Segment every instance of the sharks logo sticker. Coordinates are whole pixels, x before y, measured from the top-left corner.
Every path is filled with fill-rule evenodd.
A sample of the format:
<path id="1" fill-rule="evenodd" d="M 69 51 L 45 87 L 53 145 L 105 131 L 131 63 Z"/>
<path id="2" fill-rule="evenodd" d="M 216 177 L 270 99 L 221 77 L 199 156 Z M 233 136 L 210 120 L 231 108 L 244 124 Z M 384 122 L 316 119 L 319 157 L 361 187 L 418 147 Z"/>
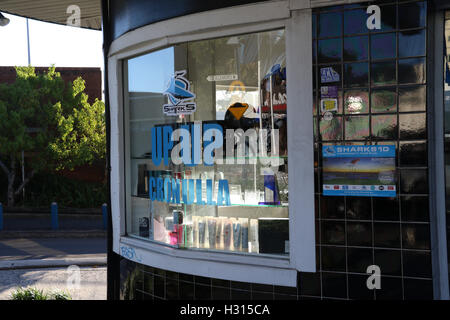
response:
<path id="1" fill-rule="evenodd" d="M 164 93 L 168 97 L 169 103 L 163 105 L 163 113 L 169 116 L 186 115 L 194 113 L 196 109 L 196 103 L 192 101 L 197 96 L 190 91 L 190 85 L 188 80 L 184 76 L 186 73 L 186 69 L 181 71 L 176 71 L 173 77 L 170 81 L 167 88 Z"/>

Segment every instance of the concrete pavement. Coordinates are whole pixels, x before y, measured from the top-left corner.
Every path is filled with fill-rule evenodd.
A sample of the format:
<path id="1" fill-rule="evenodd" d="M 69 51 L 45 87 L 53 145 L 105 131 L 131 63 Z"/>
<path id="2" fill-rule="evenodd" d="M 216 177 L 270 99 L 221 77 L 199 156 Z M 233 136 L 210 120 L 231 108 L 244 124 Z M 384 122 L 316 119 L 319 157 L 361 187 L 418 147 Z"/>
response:
<path id="1" fill-rule="evenodd" d="M 106 267 L 79 267 L 79 286 L 73 281 L 77 273 L 76 269 L 61 268 L 31 269 L 0 270 L 0 300 L 8 300 L 17 287 L 32 287 L 41 289 L 47 292 L 54 290 L 69 292 L 73 300 L 106 300 Z"/>
<path id="2" fill-rule="evenodd" d="M 52 238 L 30 238 L 0 239 L 0 299 L 9 299 L 12 292 L 18 287 L 33 287 L 47 291 L 57 289 L 69 292 L 74 300 L 87 300 L 106 299 L 106 238 Z M 73 285 L 77 282 L 79 278 L 79 285 Z"/>

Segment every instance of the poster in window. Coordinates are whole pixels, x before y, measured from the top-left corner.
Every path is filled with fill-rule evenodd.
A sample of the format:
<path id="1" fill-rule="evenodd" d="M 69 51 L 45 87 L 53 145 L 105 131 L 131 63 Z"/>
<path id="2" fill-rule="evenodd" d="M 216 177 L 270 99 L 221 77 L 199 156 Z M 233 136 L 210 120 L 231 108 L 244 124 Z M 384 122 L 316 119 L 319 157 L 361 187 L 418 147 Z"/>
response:
<path id="1" fill-rule="evenodd" d="M 323 158 L 323 194 L 330 196 L 361 196 L 384 197 L 396 197 L 396 188 L 395 145 L 357 146 L 336 145 L 334 146 L 323 146 L 322 150 Z"/>

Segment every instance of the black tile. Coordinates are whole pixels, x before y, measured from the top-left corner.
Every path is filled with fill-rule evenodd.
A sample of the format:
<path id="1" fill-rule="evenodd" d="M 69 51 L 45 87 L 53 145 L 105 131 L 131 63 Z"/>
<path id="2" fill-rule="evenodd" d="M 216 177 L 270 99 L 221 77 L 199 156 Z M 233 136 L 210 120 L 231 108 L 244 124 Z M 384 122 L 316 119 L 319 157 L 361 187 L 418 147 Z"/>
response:
<path id="1" fill-rule="evenodd" d="M 196 284 L 195 287 L 195 299 L 198 300 L 211 300 L 211 286 L 202 285 Z"/>
<path id="2" fill-rule="evenodd" d="M 143 289 L 145 293 L 153 295 L 154 293 L 154 275 L 146 272 L 144 272 L 144 285 Z"/>
<path id="3" fill-rule="evenodd" d="M 344 12 L 344 33 L 345 35 L 361 33 L 366 33 L 367 31 L 366 20 L 367 22 L 367 14 L 365 10 L 363 9 L 356 9 L 354 10 L 349 10 Z"/>
<path id="4" fill-rule="evenodd" d="M 139 290 L 136 290 L 134 298 L 139 301 L 140 300 L 144 300 L 144 295 L 143 291 Z"/>
<path id="5" fill-rule="evenodd" d="M 212 299 L 215 300 L 229 300 L 231 297 L 231 292 L 229 288 L 216 287 L 212 287 Z"/>
<path id="6" fill-rule="evenodd" d="M 198 276 L 196 276 L 194 277 L 195 281 L 195 284 L 209 285 L 210 287 L 211 283 L 211 278 Z"/>
<path id="7" fill-rule="evenodd" d="M 370 198 L 366 197 L 348 197 L 346 200 L 346 215 L 347 219 L 366 220 L 372 220 L 372 211 Z"/>
<path id="8" fill-rule="evenodd" d="M 165 296 L 167 300 L 174 300 L 179 299 L 179 282 L 175 280 L 171 279 L 167 279 L 166 282 L 166 296 Z"/>
<path id="9" fill-rule="evenodd" d="M 346 251 L 345 247 L 332 247 L 324 246 L 321 248 L 322 262 L 322 270 L 329 271 L 335 271 L 346 272 Z"/>
<path id="10" fill-rule="evenodd" d="M 340 273 L 331 273 L 323 272 L 322 274 L 323 296 L 329 298 L 347 298 L 347 285 L 346 274 Z"/>
<path id="11" fill-rule="evenodd" d="M 180 275 L 176 272 L 166 271 L 166 278 L 169 279 L 178 280 L 179 278 L 178 276 Z"/>
<path id="12" fill-rule="evenodd" d="M 296 295 L 280 294 L 274 294 L 274 300 L 298 300 L 298 297 Z"/>
<path id="13" fill-rule="evenodd" d="M 347 222 L 347 246 L 372 246 L 372 224 L 369 222 Z"/>
<path id="14" fill-rule="evenodd" d="M 396 85 L 396 64 L 395 60 L 391 60 L 393 61 L 373 62 L 371 65 L 371 85 L 376 86 Z"/>
<path id="15" fill-rule="evenodd" d="M 155 275 L 154 278 L 154 296 L 160 298 L 164 299 L 165 297 L 165 278 L 158 276 Z"/>
<path id="16" fill-rule="evenodd" d="M 404 292 L 406 300 L 433 300 L 433 285 L 432 280 L 428 280 L 410 279 L 404 278 Z"/>
<path id="17" fill-rule="evenodd" d="M 349 274 L 348 277 L 348 283 L 349 299 L 369 300 L 373 300 L 374 298 L 374 291 L 369 289 L 368 290 L 367 283 L 368 276 L 364 275 L 359 275 Z"/>
<path id="18" fill-rule="evenodd" d="M 402 238 L 403 248 L 408 249 L 419 249 L 426 250 L 430 249 L 430 226 L 431 225 L 427 224 L 402 223 Z"/>
<path id="19" fill-rule="evenodd" d="M 426 63 L 425 58 L 416 58 L 412 59 L 400 59 L 398 63 L 398 84 L 426 84 L 426 74 L 425 69 Z"/>
<path id="20" fill-rule="evenodd" d="M 274 294 L 272 293 L 266 292 L 252 291 L 252 300 L 274 300 Z"/>
<path id="21" fill-rule="evenodd" d="M 374 247 L 381 247 L 400 248 L 400 223 L 392 223 L 374 222 Z"/>
<path id="22" fill-rule="evenodd" d="M 249 290 L 249 291 L 251 290 L 251 286 L 250 283 L 245 282 L 231 281 L 231 288 L 234 289 Z"/>
<path id="23" fill-rule="evenodd" d="M 344 38 L 344 61 L 349 61 L 368 60 L 368 36 L 358 36 L 352 37 Z"/>
<path id="24" fill-rule="evenodd" d="M 426 196 L 402 196 L 401 199 L 401 211 L 402 221 L 427 222 L 429 221 L 429 198 Z"/>
<path id="25" fill-rule="evenodd" d="M 154 268 L 154 275 L 159 275 L 157 276 L 165 277 L 166 273 L 166 271 L 162 269 Z"/>
<path id="26" fill-rule="evenodd" d="M 399 221 L 399 207 L 397 198 L 383 198 L 373 198 L 373 212 L 374 220 L 395 221 Z"/>
<path id="27" fill-rule="evenodd" d="M 301 295 L 314 296 L 321 296 L 321 281 L 320 276 L 322 275 L 318 272 L 314 273 L 308 273 L 300 272 L 297 274 L 298 280 L 297 278 L 298 283 L 297 287 L 299 288 L 299 294 Z"/>
<path id="28" fill-rule="evenodd" d="M 194 282 L 194 276 L 189 274 L 179 273 L 179 280 L 189 282 Z"/>
<path id="29" fill-rule="evenodd" d="M 400 139 L 426 139 L 427 135 L 426 113 L 420 113 L 416 114 L 399 114 Z"/>
<path id="30" fill-rule="evenodd" d="M 411 251 L 403 250 L 403 273 L 405 277 L 417 277 L 432 278 L 432 272 L 431 255 L 429 252 L 415 251 Z"/>
<path id="31" fill-rule="evenodd" d="M 377 29 L 371 30 L 371 33 L 373 33 L 391 31 L 397 28 L 397 9 L 395 4 L 393 5 L 388 5 L 382 6 L 380 7 L 381 11 L 381 29 Z"/>
<path id="32" fill-rule="evenodd" d="M 377 289 L 375 293 L 376 295 L 376 299 L 379 300 L 399 300 L 403 299 L 402 286 L 402 278 L 398 278 L 384 277 L 382 275 L 380 281 L 381 289 Z"/>
<path id="33" fill-rule="evenodd" d="M 194 300 L 194 286 L 192 283 L 188 282 L 179 281 L 179 295 L 180 299 L 185 300 Z"/>
<path id="34" fill-rule="evenodd" d="M 372 249 L 360 248 L 347 248 L 347 255 L 348 255 L 347 259 L 348 271 L 351 272 L 366 273 L 367 267 L 373 264 L 373 256 Z"/>
<path id="35" fill-rule="evenodd" d="M 228 280 L 216 279 L 212 278 L 211 280 L 212 282 L 212 286 L 219 287 L 231 288 L 230 287 L 230 281 Z"/>
<path id="36" fill-rule="evenodd" d="M 154 299 L 153 295 L 148 294 L 144 293 L 143 296 L 143 300 L 149 301 L 153 301 Z"/>
<path id="37" fill-rule="evenodd" d="M 342 197 L 322 196 L 320 205 L 321 211 L 321 219 L 344 219 L 345 217 L 345 207 L 344 198 Z"/>
<path id="38" fill-rule="evenodd" d="M 344 83 L 345 87 L 367 87 L 368 83 L 368 79 L 369 73 L 368 63 L 362 62 L 356 63 L 348 63 L 344 64 Z"/>
<path id="39" fill-rule="evenodd" d="M 321 13 L 318 17 L 318 34 L 319 38 L 324 37 L 334 37 L 342 35 L 342 12 L 330 12 L 328 13 Z"/>
<path id="40" fill-rule="evenodd" d="M 422 56 L 426 54 L 426 29 L 420 29 L 422 30 L 404 31 L 399 33 L 399 57 L 418 56 Z"/>
<path id="41" fill-rule="evenodd" d="M 427 12 L 426 7 L 426 1 L 421 1 L 423 2 L 418 2 L 402 4 L 399 4 L 398 8 L 399 26 L 400 29 L 406 29 L 424 27 L 426 26 L 426 16 Z"/>
<path id="42" fill-rule="evenodd" d="M 321 221 L 321 244 L 328 244 L 345 245 L 345 226 L 344 222 L 332 221 Z"/>
<path id="43" fill-rule="evenodd" d="M 297 295 L 297 287 L 279 286 L 274 286 L 274 292 L 277 294 Z"/>
<path id="44" fill-rule="evenodd" d="M 246 290 L 233 290 L 232 288 L 231 293 L 231 300 L 251 300 L 251 292 Z"/>
<path id="45" fill-rule="evenodd" d="M 273 285 L 261 284 L 256 283 L 252 283 L 251 285 L 251 289 L 252 291 L 256 291 L 272 293 L 274 292 L 274 287 Z"/>
<path id="46" fill-rule="evenodd" d="M 338 38 L 336 39 L 327 39 L 318 41 L 318 63 L 331 63 L 340 62 L 342 57 L 342 40 Z"/>
<path id="47" fill-rule="evenodd" d="M 384 275 L 401 276 L 401 250 L 375 249 L 374 252 L 375 259 L 374 264 L 380 267 L 381 274 Z"/>

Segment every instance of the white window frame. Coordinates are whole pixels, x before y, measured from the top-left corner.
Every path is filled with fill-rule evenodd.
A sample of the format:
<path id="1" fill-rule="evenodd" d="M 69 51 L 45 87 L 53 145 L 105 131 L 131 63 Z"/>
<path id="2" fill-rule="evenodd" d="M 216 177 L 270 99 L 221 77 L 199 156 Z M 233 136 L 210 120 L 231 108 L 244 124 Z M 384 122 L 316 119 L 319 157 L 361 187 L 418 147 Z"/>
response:
<path id="1" fill-rule="evenodd" d="M 312 72 L 312 35 L 311 10 L 306 5 L 308 0 L 264 2 L 198 13 L 168 20 L 142 27 L 127 33 L 112 42 L 108 56 L 108 67 L 109 99 L 111 115 L 111 202 L 113 233 L 113 251 L 132 261 L 171 271 L 221 279 L 287 286 L 297 286 L 297 271 L 316 272 L 315 220 L 314 207 L 314 151 L 312 111 L 313 101 Z M 288 163 L 289 181 L 289 228 L 290 250 L 289 257 L 197 250 L 181 250 L 154 242 L 137 239 L 126 235 L 125 225 L 126 199 L 125 187 L 124 118 L 124 79 L 123 60 L 127 59 L 175 44 L 199 40 L 272 30 L 284 27 L 286 35 L 287 94 L 288 99 L 287 118 L 289 159 Z"/>

